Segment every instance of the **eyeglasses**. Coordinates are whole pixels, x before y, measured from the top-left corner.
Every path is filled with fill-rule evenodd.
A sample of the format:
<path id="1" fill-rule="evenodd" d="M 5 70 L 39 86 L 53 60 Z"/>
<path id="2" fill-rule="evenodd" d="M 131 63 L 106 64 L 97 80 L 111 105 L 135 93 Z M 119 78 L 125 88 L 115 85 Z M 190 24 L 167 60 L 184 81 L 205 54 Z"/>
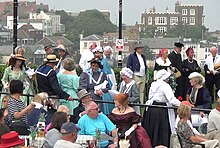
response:
<path id="1" fill-rule="evenodd" d="M 3 103 L 8 102 L 7 100 L 4 100 L 2 101 Z"/>
<path id="2" fill-rule="evenodd" d="M 98 111 L 99 110 L 98 106 L 97 108 L 91 109 L 89 110 L 94 110 Z"/>

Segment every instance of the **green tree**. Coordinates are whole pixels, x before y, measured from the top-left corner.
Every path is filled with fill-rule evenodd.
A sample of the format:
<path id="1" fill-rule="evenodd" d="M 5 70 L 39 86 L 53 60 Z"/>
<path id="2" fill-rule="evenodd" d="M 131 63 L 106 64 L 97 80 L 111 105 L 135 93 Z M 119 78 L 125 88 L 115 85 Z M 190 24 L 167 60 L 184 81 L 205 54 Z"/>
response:
<path id="1" fill-rule="evenodd" d="M 141 38 L 153 38 L 155 36 L 156 30 L 157 28 L 154 26 L 149 26 L 145 28 L 145 31 L 141 32 Z"/>
<path id="2" fill-rule="evenodd" d="M 115 32 L 116 30 L 116 26 L 112 24 L 112 23 L 109 18 L 97 10 L 87 10 L 82 12 L 76 17 L 76 18 L 73 23 L 70 24 L 70 28 L 72 28 L 66 32 L 67 37 L 72 41 L 79 42 L 79 34 L 83 33 L 84 36 L 87 36 L 93 34 L 101 35 L 105 32 Z"/>

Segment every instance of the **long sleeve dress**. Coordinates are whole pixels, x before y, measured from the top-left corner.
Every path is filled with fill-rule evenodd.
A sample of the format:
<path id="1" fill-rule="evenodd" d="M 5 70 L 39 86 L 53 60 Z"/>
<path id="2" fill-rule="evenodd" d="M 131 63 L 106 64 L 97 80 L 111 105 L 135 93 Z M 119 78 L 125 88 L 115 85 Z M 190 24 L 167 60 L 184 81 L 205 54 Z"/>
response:
<path id="1" fill-rule="evenodd" d="M 118 129 L 119 139 L 123 139 L 125 135 L 124 135 L 127 130 L 134 124 L 138 124 L 141 120 L 140 114 L 139 116 L 136 112 L 131 112 L 129 113 L 120 115 L 112 113 L 109 115 L 109 119 L 115 124 Z M 130 147 L 133 148 L 150 148 L 152 147 L 150 141 L 150 140 L 147 133 L 146 132 L 143 127 L 139 126 L 127 137 L 130 141 Z"/>
<path id="2" fill-rule="evenodd" d="M 99 71 L 95 72 L 92 72 L 91 68 L 89 71 L 85 72 L 82 73 L 80 77 L 79 83 L 79 87 L 78 90 L 86 89 L 87 91 L 91 93 L 91 98 L 94 100 L 102 100 L 102 96 L 100 96 L 96 94 L 95 93 L 95 89 L 94 87 L 98 85 L 103 83 L 106 79 L 107 82 L 107 77 L 105 73 Z M 105 88 L 101 89 L 103 93 L 107 93 L 110 88 L 108 83 Z M 104 104 L 100 103 L 100 108 L 102 112 L 104 110 L 103 105 Z"/>
<path id="3" fill-rule="evenodd" d="M 11 81 L 14 80 L 19 80 L 23 82 L 24 84 L 24 89 L 23 94 L 32 94 L 32 92 L 29 86 L 28 82 L 26 82 L 25 77 L 26 79 L 25 71 L 24 69 L 20 70 L 17 74 L 13 69 L 12 71 L 12 67 L 10 66 L 5 69 L 2 79 L 0 80 L 3 81 L 4 81 L 8 83 L 9 85 Z M 25 96 L 21 96 L 20 98 L 25 105 L 27 105 L 27 97 Z M 1 98 L 3 98 L 2 96 Z"/>
<path id="4" fill-rule="evenodd" d="M 175 114 L 173 109 L 159 108 L 152 107 L 148 107 L 144 113 L 142 124 L 142 125 L 145 129 L 149 135 L 153 147 L 155 147 L 159 145 L 163 145 L 169 147 L 171 133 L 175 133 Z M 158 80 L 154 82 L 151 85 L 149 92 L 149 100 L 145 103 L 148 105 L 156 105 L 167 106 L 171 107 L 173 106 L 177 106 L 181 105 L 179 100 L 175 98 L 174 94 L 172 91 L 172 89 L 169 84 L 162 80 Z"/>

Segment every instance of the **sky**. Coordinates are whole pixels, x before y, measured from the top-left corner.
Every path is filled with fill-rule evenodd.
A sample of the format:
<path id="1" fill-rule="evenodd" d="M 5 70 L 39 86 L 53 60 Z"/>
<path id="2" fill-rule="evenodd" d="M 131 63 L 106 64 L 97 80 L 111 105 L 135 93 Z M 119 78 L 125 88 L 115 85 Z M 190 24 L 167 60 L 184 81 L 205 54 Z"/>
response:
<path id="1" fill-rule="evenodd" d="M 52 9 L 60 9 L 68 11 L 77 12 L 81 11 L 79 10 L 95 9 L 110 10 L 111 14 L 111 20 L 114 24 L 118 24 L 118 4 L 119 0 L 36 0 L 38 4 L 40 2 L 49 4 L 49 8 Z M 123 23 L 130 25 L 135 24 L 137 20 L 140 24 L 140 21 L 141 13 L 145 11 L 145 10 L 150 11 L 148 10 L 154 6 L 155 6 L 156 10 L 157 11 L 164 12 L 167 6 L 169 9 L 169 11 L 174 11 L 175 5 L 176 0 L 123 0 Z M 204 6 L 205 22 L 207 29 L 208 27 L 210 31 L 220 30 L 220 15 L 218 10 L 220 5 L 220 0 L 181 0 L 179 1 L 183 4 L 201 4 Z"/>

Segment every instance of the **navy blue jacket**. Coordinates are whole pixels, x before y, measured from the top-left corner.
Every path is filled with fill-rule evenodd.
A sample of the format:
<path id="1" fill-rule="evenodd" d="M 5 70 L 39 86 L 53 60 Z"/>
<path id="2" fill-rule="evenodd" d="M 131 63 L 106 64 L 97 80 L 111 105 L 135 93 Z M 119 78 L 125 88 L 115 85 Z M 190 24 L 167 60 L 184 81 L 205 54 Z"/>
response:
<path id="1" fill-rule="evenodd" d="M 140 70 L 140 63 L 137 56 L 136 52 L 135 51 L 134 53 L 129 55 L 127 63 L 127 67 L 129 68 L 134 72 L 139 72 Z M 146 73 L 147 72 L 146 57 L 143 55 L 141 55 L 143 59 L 145 67 L 146 67 L 145 72 Z"/>

